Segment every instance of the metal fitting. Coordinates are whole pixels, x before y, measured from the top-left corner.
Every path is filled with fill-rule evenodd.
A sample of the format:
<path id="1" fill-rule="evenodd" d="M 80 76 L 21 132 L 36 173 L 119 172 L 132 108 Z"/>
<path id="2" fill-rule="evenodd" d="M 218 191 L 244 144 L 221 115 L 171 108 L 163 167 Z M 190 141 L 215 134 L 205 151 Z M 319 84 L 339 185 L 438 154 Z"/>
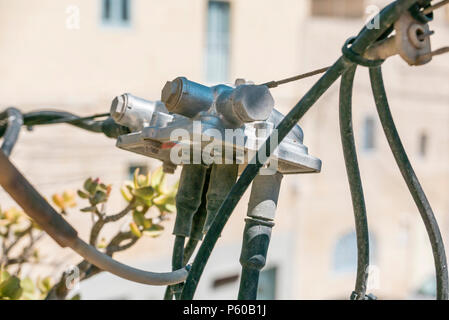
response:
<path id="1" fill-rule="evenodd" d="M 162 89 L 161 100 L 170 112 L 178 114 L 191 118 L 197 115 L 199 112 L 208 110 L 212 105 L 214 98 L 214 94 L 211 88 L 189 80 L 184 77 L 178 77 L 172 81 L 168 81 Z"/>
<path id="2" fill-rule="evenodd" d="M 211 173 L 208 190 L 206 195 L 207 203 L 207 216 L 205 224 L 204 223 L 203 233 L 206 234 L 216 216 L 218 210 L 236 181 L 238 173 L 238 165 L 234 164 L 230 164 L 226 165 L 222 164 L 213 164 Z"/>
<path id="3" fill-rule="evenodd" d="M 192 165 L 185 165 L 181 173 L 179 184 L 179 188 L 176 197 L 176 202 L 177 214 L 173 234 L 178 236 L 189 237 L 191 233 L 193 216 L 197 211 L 201 204 L 203 192 L 203 188 L 206 177 L 207 167 L 200 165 L 190 164 Z"/>
<path id="4" fill-rule="evenodd" d="M 257 121 L 264 121 L 268 119 L 274 107 L 274 100 L 268 88 L 265 86 L 251 85 L 243 84 L 231 91 L 226 91 L 219 95 L 216 102 L 216 111 L 231 124 L 239 128 L 242 124 Z"/>
<path id="5" fill-rule="evenodd" d="M 363 54 L 365 58 L 374 60 L 381 59 L 385 59 L 394 55 L 399 54 L 403 60 L 412 66 L 416 66 L 425 64 L 431 61 L 434 54 L 432 54 L 430 37 L 433 33 L 430 29 L 428 24 L 417 20 L 407 11 L 398 19 L 394 26 L 396 33 L 395 35 L 374 44 Z"/>
<path id="6" fill-rule="evenodd" d="M 274 100 L 268 88 L 265 86 L 243 84 L 239 85 L 235 88 L 223 85 L 208 87 L 189 80 L 184 77 L 179 77 L 171 81 L 167 82 L 162 91 L 161 98 L 170 112 L 192 118 L 205 111 L 209 111 L 215 103 L 215 111 L 227 122 L 232 126 L 240 126 L 246 123 L 257 121 L 263 121 L 267 119 L 274 107 Z"/>
<path id="7" fill-rule="evenodd" d="M 160 114 L 158 119 L 161 123 L 171 120 L 171 118 L 168 114 L 168 112 L 163 103 L 157 101 L 155 102 L 146 100 L 127 93 L 117 97 L 112 101 L 110 113 L 115 122 L 128 128 L 132 131 L 137 131 L 142 130 L 142 128 L 151 124 L 152 120 L 156 120 L 157 117 L 152 118 L 156 111 L 165 112 L 166 116 L 162 119 Z"/>
<path id="8" fill-rule="evenodd" d="M 117 147 L 163 161 L 164 172 L 173 173 L 177 165 L 189 163 L 182 157 L 174 162 L 172 156 L 181 150 L 189 150 L 199 157 L 194 159 L 193 163 L 211 165 L 210 160 L 204 160 L 202 151 L 211 146 L 212 141 L 218 147 L 213 149 L 213 163 L 236 163 L 240 174 L 270 134 L 275 134 L 274 130 L 284 117 L 281 113 L 274 109 L 274 101 L 267 87 L 262 85 L 258 86 L 239 80 L 240 85 L 235 88 L 224 85 L 209 87 L 190 81 L 185 78 L 179 78 L 167 83 L 162 91 L 162 97 L 165 103 L 149 101 L 127 94 L 115 98 L 111 107 L 111 115 L 115 122 L 130 129 L 130 133 L 120 135 L 117 139 Z M 278 147 L 275 139 L 273 143 L 277 148 L 267 161 L 276 165 L 278 171 L 285 174 L 320 172 L 322 161 L 308 154 L 307 147 L 303 145 L 303 133 L 299 125 L 295 125 Z M 180 128 L 187 139 L 179 139 Z M 228 129 L 233 129 L 230 137 Z M 214 160 L 222 158 L 220 162 Z"/>
<path id="9" fill-rule="evenodd" d="M 253 186 L 257 186 L 252 188 L 249 202 L 247 215 L 252 218 L 266 220 L 270 221 L 274 220 L 280 190 L 281 182 L 284 176 L 278 172 L 273 175 L 259 175 L 254 179 Z"/>

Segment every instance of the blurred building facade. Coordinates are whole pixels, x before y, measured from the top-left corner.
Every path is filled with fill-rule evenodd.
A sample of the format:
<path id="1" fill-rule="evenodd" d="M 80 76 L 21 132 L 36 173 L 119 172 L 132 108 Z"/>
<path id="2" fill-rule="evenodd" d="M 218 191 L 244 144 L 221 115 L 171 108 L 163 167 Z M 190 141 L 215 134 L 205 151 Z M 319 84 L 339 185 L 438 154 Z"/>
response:
<path id="1" fill-rule="evenodd" d="M 342 44 L 349 37 L 357 34 L 368 15 L 389 2 L 385 0 L 240 0 L 218 1 L 196 0 L 44 0 L 38 1 L 0 0 L 0 107 L 15 106 L 24 111 L 47 108 L 66 110 L 82 115 L 108 111 L 113 97 L 126 92 L 151 100 L 160 99 L 160 92 L 165 82 L 180 75 L 205 84 L 231 83 L 237 78 L 245 78 L 258 83 L 279 79 L 329 65 L 339 57 Z M 338 83 L 335 83 L 301 121 L 309 152 L 324 161 L 321 174 L 284 177 L 267 266 L 261 277 L 260 298 L 291 299 L 348 298 L 355 280 L 356 254 L 353 214 L 341 148 L 338 123 Z M 372 266 L 370 277 L 371 292 L 382 298 L 411 298 L 425 285 L 432 284 L 433 260 L 425 231 L 416 208 L 389 150 L 375 111 L 367 70 L 359 68 L 354 89 L 354 126 L 370 226 Z M 411 160 L 437 216 L 445 241 L 449 235 L 449 58 L 441 55 L 425 66 L 411 68 L 397 56 L 384 63 L 384 75 L 393 114 Z M 64 189 L 77 189 L 89 175 L 114 185 L 114 198 L 108 209 L 115 212 L 124 204 L 117 189 L 136 167 L 157 168 L 157 162 L 115 148 L 113 140 L 64 125 L 56 125 L 23 132 L 12 158 L 25 175 L 47 196 Z M 248 197 L 246 193 L 228 224 L 207 266 L 196 297 L 209 299 L 236 298 L 240 266 L 238 261 Z M 159 299 L 164 290 L 130 283 L 105 273 L 79 285 L 84 298 Z M 170 222 L 161 238 L 143 240 L 131 249 L 116 256 L 122 261 L 151 270 L 169 270 L 172 241 Z M 278 110 L 287 113 L 318 78 L 313 78 L 272 89 Z M 435 48 L 449 44 L 449 11 L 439 10 L 431 27 L 437 32 L 432 41 Z M 69 251 L 60 249 L 49 239 L 47 259 L 61 260 L 60 265 L 80 259 Z M 74 213 L 68 218 L 86 237 L 90 221 L 88 217 Z M 2 208 L 14 203 L 0 190 Z"/>

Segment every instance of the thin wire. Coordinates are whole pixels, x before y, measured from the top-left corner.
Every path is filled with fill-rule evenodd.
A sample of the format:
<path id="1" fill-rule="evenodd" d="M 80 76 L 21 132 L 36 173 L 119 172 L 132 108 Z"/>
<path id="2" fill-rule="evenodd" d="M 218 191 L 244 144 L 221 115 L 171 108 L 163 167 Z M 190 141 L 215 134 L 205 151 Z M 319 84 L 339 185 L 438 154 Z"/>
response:
<path id="1" fill-rule="evenodd" d="M 276 81 L 272 81 L 265 83 L 261 84 L 266 86 L 269 88 L 274 88 L 280 85 L 295 81 L 297 81 L 303 79 L 320 74 L 326 72 L 331 67 L 324 67 L 326 68 L 321 68 L 313 71 L 298 75 L 284 79 Z"/>
<path id="2" fill-rule="evenodd" d="M 444 0 L 434 5 L 429 7 L 423 10 L 423 14 L 426 15 L 440 8 L 445 5 L 449 4 L 449 0 Z"/>
<path id="3" fill-rule="evenodd" d="M 419 57 L 424 58 L 429 58 L 449 52 L 449 47 L 443 47 L 429 53 L 425 54 Z"/>
<path id="4" fill-rule="evenodd" d="M 271 88 L 275 88 L 280 85 L 300 80 L 320 74 L 325 72 L 331 67 L 324 67 L 326 68 L 317 69 L 306 73 L 276 81 L 272 81 L 261 84 Z M 449 0 L 443 0 L 435 5 L 427 8 L 423 10 L 423 14 L 426 15 L 440 8 L 445 5 L 449 4 Z M 445 47 L 428 54 L 432 57 L 433 56 L 438 55 L 449 52 L 449 47 Z M 423 36 L 431 36 L 434 32 L 432 31 Z"/>

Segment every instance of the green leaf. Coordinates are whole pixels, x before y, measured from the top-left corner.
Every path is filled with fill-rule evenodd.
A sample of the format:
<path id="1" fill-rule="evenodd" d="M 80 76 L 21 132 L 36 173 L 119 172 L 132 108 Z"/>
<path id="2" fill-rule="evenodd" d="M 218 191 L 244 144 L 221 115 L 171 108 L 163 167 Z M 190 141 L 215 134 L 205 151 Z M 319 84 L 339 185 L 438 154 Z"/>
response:
<path id="1" fill-rule="evenodd" d="M 105 238 L 102 238 L 97 245 L 97 248 L 103 249 L 107 247 L 107 244 Z"/>
<path id="2" fill-rule="evenodd" d="M 165 175 L 162 167 L 160 167 L 154 171 L 151 178 L 151 185 L 154 189 L 159 191 L 163 181 L 165 177 Z"/>
<path id="3" fill-rule="evenodd" d="M 139 197 L 137 197 L 137 203 L 147 207 L 151 207 L 153 204 L 151 199 L 147 199 Z"/>
<path id="4" fill-rule="evenodd" d="M 133 221 L 139 226 L 144 226 L 145 224 L 145 219 L 144 214 L 135 210 L 133 212 Z"/>
<path id="5" fill-rule="evenodd" d="M 80 198 L 87 199 L 89 198 L 89 194 L 86 193 L 80 190 L 78 190 L 77 193 Z"/>
<path id="6" fill-rule="evenodd" d="M 92 178 L 88 178 L 84 183 L 83 187 L 84 187 L 85 190 L 89 192 L 89 191 L 91 188 L 93 182 Z"/>
<path id="7" fill-rule="evenodd" d="M 2 268 L 1 267 L 0 274 L 0 283 L 1 283 L 9 278 L 10 278 L 10 274 L 5 270 Z"/>
<path id="8" fill-rule="evenodd" d="M 176 206 L 173 204 L 168 203 L 164 205 L 164 208 L 166 212 L 168 212 L 172 213 L 176 211 Z"/>
<path id="9" fill-rule="evenodd" d="M 33 282 L 30 277 L 25 277 L 25 278 L 21 280 L 20 284 L 23 289 L 24 292 L 29 293 L 34 293 L 34 292 L 36 288 Z"/>
<path id="10" fill-rule="evenodd" d="M 145 186 L 147 187 L 141 187 L 133 190 L 133 194 L 144 199 L 148 199 L 152 197 L 154 193 L 154 189 L 150 186 Z"/>
<path id="11" fill-rule="evenodd" d="M 120 190 L 122 195 L 127 202 L 130 202 L 131 201 L 133 197 L 131 193 L 128 188 L 124 187 L 121 187 Z"/>
<path id="12" fill-rule="evenodd" d="M 92 201 L 93 204 L 97 204 L 102 203 L 107 201 L 108 197 L 106 193 L 107 192 L 100 191 L 96 191 L 92 200 Z"/>
<path id="13" fill-rule="evenodd" d="M 79 294 L 77 294 L 73 296 L 70 300 L 81 300 L 81 295 Z"/>
<path id="14" fill-rule="evenodd" d="M 160 236 L 163 232 L 164 228 L 162 225 L 153 224 L 150 228 L 147 228 L 143 230 L 142 234 L 146 236 L 152 237 L 156 237 Z"/>
<path id="15" fill-rule="evenodd" d="M 135 222 L 131 222 L 130 225 L 130 229 L 133 234 L 137 237 L 139 238 L 143 235 L 142 234 L 139 229 L 136 223 Z"/>
<path id="16" fill-rule="evenodd" d="M 87 190 L 89 194 L 94 195 L 97 189 L 98 185 L 98 184 L 97 180 L 93 180 L 95 181 L 92 181 Z"/>
<path id="17" fill-rule="evenodd" d="M 163 213 L 167 212 L 172 213 L 176 211 L 176 206 L 174 204 L 166 203 L 167 204 L 160 205 L 156 205 L 159 210 Z"/>
<path id="18" fill-rule="evenodd" d="M 46 293 L 50 290 L 52 286 L 52 282 L 50 277 L 46 277 L 43 279 L 38 279 L 37 284 L 37 286 L 42 293 Z"/>
<path id="19" fill-rule="evenodd" d="M 143 225 L 144 228 L 147 229 L 151 227 L 153 223 L 151 218 L 149 219 L 145 219 Z"/>
<path id="20" fill-rule="evenodd" d="M 12 300 L 16 300 L 19 299 L 22 294 L 23 290 L 20 286 L 20 280 L 19 278 L 15 276 L 11 276 L 0 284 L 0 296 L 4 298 L 8 298 Z"/>
<path id="21" fill-rule="evenodd" d="M 95 212 L 96 208 L 95 206 L 89 206 L 91 207 L 87 207 L 80 209 L 80 211 L 85 212 Z"/>
<path id="22" fill-rule="evenodd" d="M 159 196 L 153 199 L 153 203 L 155 203 L 157 205 L 164 205 L 164 204 L 168 203 L 169 199 L 169 197 L 165 195 L 159 195 Z"/>
<path id="23" fill-rule="evenodd" d="M 138 179 L 140 170 L 138 167 L 134 172 L 133 177 L 133 179 L 134 187 L 137 188 L 139 187 Z"/>

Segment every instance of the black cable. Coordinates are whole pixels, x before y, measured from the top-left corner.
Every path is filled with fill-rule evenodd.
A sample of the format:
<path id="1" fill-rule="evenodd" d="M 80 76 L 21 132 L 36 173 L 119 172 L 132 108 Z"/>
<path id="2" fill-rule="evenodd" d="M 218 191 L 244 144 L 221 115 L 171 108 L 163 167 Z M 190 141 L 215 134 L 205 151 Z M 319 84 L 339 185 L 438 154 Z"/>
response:
<path id="1" fill-rule="evenodd" d="M 43 125 L 48 124 L 69 123 L 74 123 L 89 120 L 93 120 L 97 118 L 110 116 L 110 113 L 103 113 L 101 114 L 97 114 L 90 116 L 83 117 L 73 116 L 53 120 L 41 123 L 39 124 Z"/>
<path id="2" fill-rule="evenodd" d="M 398 133 L 392 116 L 387 98 L 382 75 L 381 68 L 370 68 L 370 76 L 372 89 L 378 114 L 386 137 L 397 164 L 418 209 L 427 231 L 431 245 L 433 253 L 436 272 L 437 292 L 437 299 L 446 300 L 449 298 L 449 289 L 447 263 L 443 240 L 435 217 L 429 202 L 415 173 L 404 148 Z"/>
<path id="3" fill-rule="evenodd" d="M 356 235 L 357 239 L 357 272 L 355 288 L 353 293 L 350 299 L 365 300 L 366 287 L 369 263 L 369 234 L 365 203 L 362 184 L 358 163 L 352 123 L 352 97 L 354 78 L 357 66 L 353 64 L 342 76 L 340 88 L 339 115 L 340 131 L 346 170 L 351 193 L 352 202 L 354 214 Z"/>
<path id="4" fill-rule="evenodd" d="M 82 118 L 71 113 L 63 111 L 45 110 L 37 111 L 31 112 L 24 114 L 24 125 L 28 126 L 43 125 L 57 123 L 66 123 L 89 131 L 99 133 L 103 132 L 102 127 L 102 121 L 97 121 L 93 120 L 93 116 Z M 104 117 L 104 114 L 99 115 Z"/>
<path id="5" fill-rule="evenodd" d="M 2 144 L 1 149 L 6 156 L 9 156 L 17 141 L 21 128 L 23 121 L 22 113 L 16 108 L 10 107 L 0 114 L 0 119 L 5 119 L 7 124 L 6 124 L 4 132 L 4 140 Z"/>
<path id="6" fill-rule="evenodd" d="M 41 125 L 47 125 L 65 123 L 91 132 L 102 133 L 111 138 L 116 138 L 121 135 L 130 133 L 129 129 L 116 123 L 109 115 L 109 113 L 94 114 L 94 115 L 84 117 L 80 117 L 69 112 L 54 110 L 42 110 L 38 111 L 34 111 L 23 114 L 23 125 L 30 127 Z M 5 134 L 7 127 L 7 121 L 0 121 L 0 138 Z M 102 117 L 108 117 L 103 120 L 94 120 Z"/>
<path id="7" fill-rule="evenodd" d="M 184 265 L 184 247 L 185 239 L 187 239 L 183 236 L 176 236 L 175 239 L 175 243 L 173 247 L 172 265 L 172 269 L 173 271 L 183 267 Z M 175 299 L 178 300 L 181 294 L 183 283 L 180 283 L 170 286 L 167 287 L 167 290 L 171 290 L 171 292 L 175 295 Z"/>
<path id="8" fill-rule="evenodd" d="M 190 259 L 194 252 L 197 246 L 200 241 L 192 238 L 189 238 L 186 245 L 184 249 L 184 265 L 186 265 Z"/>

